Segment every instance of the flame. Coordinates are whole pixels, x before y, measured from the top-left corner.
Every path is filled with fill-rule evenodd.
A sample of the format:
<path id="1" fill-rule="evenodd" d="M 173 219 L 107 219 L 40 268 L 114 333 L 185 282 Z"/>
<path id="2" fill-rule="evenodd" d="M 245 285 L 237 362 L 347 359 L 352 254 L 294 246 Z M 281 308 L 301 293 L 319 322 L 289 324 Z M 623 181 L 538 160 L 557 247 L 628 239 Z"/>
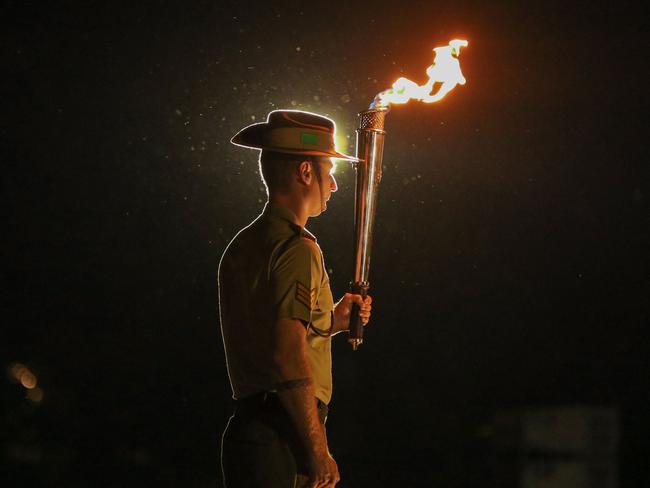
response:
<path id="1" fill-rule="evenodd" d="M 434 60 L 432 65 L 427 68 L 426 72 L 429 78 L 425 84 L 420 85 L 406 78 L 402 77 L 395 81 L 391 88 L 379 93 L 369 107 L 372 108 L 405 103 L 412 99 L 419 100 L 426 103 L 433 103 L 439 101 L 457 85 L 464 85 L 466 80 L 461 71 L 459 62 L 460 48 L 469 46 L 467 40 L 455 40 L 449 42 L 448 46 L 434 48 Z M 432 92 L 436 83 L 441 84 L 435 93 Z"/>

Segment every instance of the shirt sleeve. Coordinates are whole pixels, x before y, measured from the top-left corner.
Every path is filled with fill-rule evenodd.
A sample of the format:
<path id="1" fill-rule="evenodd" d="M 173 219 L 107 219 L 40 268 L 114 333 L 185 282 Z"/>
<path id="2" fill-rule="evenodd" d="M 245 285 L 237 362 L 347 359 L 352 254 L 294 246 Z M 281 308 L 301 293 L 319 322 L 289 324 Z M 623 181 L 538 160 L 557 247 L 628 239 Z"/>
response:
<path id="1" fill-rule="evenodd" d="M 300 238 L 292 242 L 284 252 L 278 257 L 271 270 L 271 291 L 276 313 L 275 320 L 288 319 L 298 319 L 307 324 L 311 322 L 311 314 L 320 290 L 322 270 L 320 251 L 317 245 L 307 238 Z"/>

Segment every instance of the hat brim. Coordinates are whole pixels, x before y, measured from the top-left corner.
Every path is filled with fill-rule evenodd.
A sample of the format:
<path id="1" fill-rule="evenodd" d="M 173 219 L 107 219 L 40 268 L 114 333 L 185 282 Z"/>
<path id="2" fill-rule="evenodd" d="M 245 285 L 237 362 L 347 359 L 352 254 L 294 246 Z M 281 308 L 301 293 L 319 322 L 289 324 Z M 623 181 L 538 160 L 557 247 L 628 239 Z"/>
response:
<path id="1" fill-rule="evenodd" d="M 253 124 L 242 129 L 231 139 L 231 143 L 238 146 L 246 148 L 270 151 L 289 154 L 329 157 L 331 158 L 353 162 L 358 162 L 362 160 L 355 157 L 333 150 L 326 151 L 318 150 L 311 150 L 301 149 L 297 150 L 280 147 L 275 147 L 264 142 L 263 136 L 268 128 L 268 124 L 264 122 L 262 123 Z"/>

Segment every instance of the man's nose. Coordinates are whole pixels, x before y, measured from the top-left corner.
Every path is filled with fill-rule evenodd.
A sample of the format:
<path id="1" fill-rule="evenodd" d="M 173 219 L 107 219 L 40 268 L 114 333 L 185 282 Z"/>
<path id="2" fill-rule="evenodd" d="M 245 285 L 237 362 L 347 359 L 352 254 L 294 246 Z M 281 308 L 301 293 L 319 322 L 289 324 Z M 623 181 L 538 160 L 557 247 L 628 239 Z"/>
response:
<path id="1" fill-rule="evenodd" d="M 331 179 L 331 192 L 336 192 L 338 188 L 338 186 L 335 177 L 332 175 L 330 175 Z"/>

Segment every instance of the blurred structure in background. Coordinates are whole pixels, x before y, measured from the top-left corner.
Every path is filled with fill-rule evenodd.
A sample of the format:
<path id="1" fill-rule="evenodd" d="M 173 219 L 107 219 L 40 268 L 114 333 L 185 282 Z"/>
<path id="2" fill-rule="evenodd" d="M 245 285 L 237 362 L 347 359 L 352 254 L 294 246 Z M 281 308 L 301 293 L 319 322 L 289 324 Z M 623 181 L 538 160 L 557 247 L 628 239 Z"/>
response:
<path id="1" fill-rule="evenodd" d="M 619 415 L 617 409 L 612 407 L 572 406 L 532 407 L 517 411 L 504 411 L 495 415 L 492 426 L 486 432 L 491 437 L 488 459 L 488 469 L 496 486 L 506 488 L 618 488 Z"/>
<path id="2" fill-rule="evenodd" d="M 10 383 L 3 390 L 0 412 L 0 430 L 4 441 L 0 445 L 0 474 L 9 476 L 12 482 L 22 486 L 28 486 L 33 479 L 32 473 L 40 468 L 43 458 L 43 450 L 41 433 L 38 424 L 38 420 L 44 395 L 43 391 L 39 385 L 37 374 L 27 365 L 21 362 L 14 362 L 6 365 L 6 377 Z M 0 485 L 4 486 L 1 480 Z"/>
<path id="3" fill-rule="evenodd" d="M 18 362 L 9 365 L 7 369 L 7 376 L 12 383 L 18 383 L 26 389 L 26 398 L 33 403 L 40 403 L 43 399 L 44 392 L 38 385 L 38 378 L 26 365 Z"/>

